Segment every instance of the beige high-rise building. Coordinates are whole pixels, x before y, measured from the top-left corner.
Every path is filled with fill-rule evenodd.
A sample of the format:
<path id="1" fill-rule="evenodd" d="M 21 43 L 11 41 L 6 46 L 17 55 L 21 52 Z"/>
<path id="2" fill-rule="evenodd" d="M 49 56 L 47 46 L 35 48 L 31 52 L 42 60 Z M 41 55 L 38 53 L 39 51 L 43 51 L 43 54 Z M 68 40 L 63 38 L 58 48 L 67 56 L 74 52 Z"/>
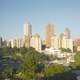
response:
<path id="1" fill-rule="evenodd" d="M 31 37 L 29 36 L 24 36 L 24 42 L 23 40 L 24 44 L 24 47 L 29 48 L 30 46 L 30 41 Z"/>
<path id="2" fill-rule="evenodd" d="M 73 52 L 73 40 L 71 38 L 70 30 L 67 28 L 66 28 L 63 34 L 62 41 L 62 48 L 66 48 L 67 49 L 68 48 L 72 50 Z"/>
<path id="3" fill-rule="evenodd" d="M 40 37 L 36 32 L 36 34 L 32 36 L 30 43 L 30 46 L 34 48 L 38 51 L 41 51 L 41 41 Z"/>
<path id="4" fill-rule="evenodd" d="M 46 47 L 51 47 L 51 38 L 53 37 L 54 33 L 54 26 L 52 24 L 48 24 L 46 28 Z"/>
<path id="5" fill-rule="evenodd" d="M 70 31 L 67 27 L 64 32 L 59 35 L 59 37 L 55 35 L 52 36 L 50 32 L 51 32 L 52 32 L 53 35 L 53 33 L 52 29 L 51 28 L 49 29 L 48 27 L 47 36 L 47 41 L 48 47 L 50 47 L 57 49 L 62 48 L 68 49 L 67 48 L 71 49 L 72 52 L 73 50 L 73 40 L 72 40 L 70 35 Z M 50 44 L 50 42 L 51 42 L 51 43 Z M 51 45 L 52 46 L 50 46 L 50 45 Z M 50 30 L 51 30 L 51 31 L 50 31 Z"/>
<path id="6" fill-rule="evenodd" d="M 30 46 L 30 41 L 32 34 L 32 28 L 30 23 L 28 22 L 29 23 L 25 23 L 24 26 L 24 47 L 29 48 Z"/>
<path id="7" fill-rule="evenodd" d="M 59 47 L 59 39 L 55 34 L 51 39 L 51 47 L 55 49 L 58 49 Z"/>

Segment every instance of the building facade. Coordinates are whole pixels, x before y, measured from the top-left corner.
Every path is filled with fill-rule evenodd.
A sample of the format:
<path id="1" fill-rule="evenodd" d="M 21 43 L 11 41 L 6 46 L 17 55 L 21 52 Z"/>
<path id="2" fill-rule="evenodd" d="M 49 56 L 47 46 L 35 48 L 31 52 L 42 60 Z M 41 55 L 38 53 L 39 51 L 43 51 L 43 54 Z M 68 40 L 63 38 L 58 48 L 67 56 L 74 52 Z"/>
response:
<path id="1" fill-rule="evenodd" d="M 8 47 L 11 43 L 11 46 L 13 49 L 14 47 L 18 48 L 23 47 L 23 39 L 18 38 L 14 38 L 16 39 L 12 39 L 10 42 L 9 40 L 10 44 L 8 44 Z"/>
<path id="2" fill-rule="evenodd" d="M 59 39 L 56 35 L 52 37 L 51 40 L 51 47 L 55 49 L 58 49 L 59 47 Z"/>
<path id="3" fill-rule="evenodd" d="M 32 28 L 30 23 L 28 22 L 24 24 L 24 40 L 23 38 L 24 42 L 23 40 L 24 44 L 24 47 L 29 48 L 30 46 L 30 41 L 32 34 Z"/>
<path id="4" fill-rule="evenodd" d="M 26 36 L 30 36 L 31 38 L 32 34 L 32 27 L 30 23 L 28 22 L 24 24 L 24 35 Z"/>
<path id="5" fill-rule="evenodd" d="M 68 47 L 72 52 L 73 50 L 73 40 L 72 40 L 70 35 L 70 31 L 67 27 L 67 29 L 65 29 L 65 31 L 59 35 L 59 37 L 55 35 L 51 38 L 51 47 L 56 49 L 63 48 L 67 49 Z"/>
<path id="6" fill-rule="evenodd" d="M 36 35 L 33 35 L 30 42 L 30 46 L 36 49 L 37 51 L 41 51 L 41 40 L 39 35 L 38 34 L 34 34 Z"/>
<path id="7" fill-rule="evenodd" d="M 51 38 L 53 37 L 54 33 L 54 29 L 52 24 L 48 24 L 46 28 L 46 47 L 51 47 Z"/>

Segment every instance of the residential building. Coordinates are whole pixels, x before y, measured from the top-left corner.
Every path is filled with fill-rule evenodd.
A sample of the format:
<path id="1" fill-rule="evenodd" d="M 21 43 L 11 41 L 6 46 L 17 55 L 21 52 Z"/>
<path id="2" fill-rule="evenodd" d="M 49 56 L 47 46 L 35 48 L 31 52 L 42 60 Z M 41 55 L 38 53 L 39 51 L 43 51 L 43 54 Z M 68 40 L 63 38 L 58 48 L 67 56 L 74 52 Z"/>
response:
<path id="1" fill-rule="evenodd" d="M 11 41 L 11 46 L 12 48 L 16 47 L 16 41 L 17 40 L 13 39 Z"/>
<path id="2" fill-rule="evenodd" d="M 11 46 L 12 48 L 17 47 L 18 48 L 23 47 L 23 40 L 19 38 L 14 38 L 16 39 L 13 39 L 9 42 L 11 42 Z"/>
<path id="3" fill-rule="evenodd" d="M 30 46 L 30 42 L 31 38 L 28 36 L 24 36 L 23 43 L 24 41 L 24 46 L 25 48 L 29 48 Z"/>
<path id="4" fill-rule="evenodd" d="M 62 48 L 68 49 L 66 48 L 69 48 L 72 52 L 73 50 L 73 40 L 71 39 L 67 39 L 63 38 L 62 41 Z"/>
<path id="5" fill-rule="evenodd" d="M 24 25 L 24 35 L 26 36 L 30 36 L 31 38 L 32 34 L 32 27 L 30 23 L 28 22 L 27 21 Z"/>
<path id="6" fill-rule="evenodd" d="M 77 46 L 77 51 L 80 51 L 80 46 Z"/>
<path id="7" fill-rule="evenodd" d="M 46 28 L 46 47 L 51 47 L 51 38 L 53 37 L 54 33 L 54 26 L 52 24 L 48 24 Z"/>
<path id="8" fill-rule="evenodd" d="M 32 34 L 32 27 L 30 23 L 28 22 L 24 24 L 24 40 L 23 38 L 24 42 L 23 40 L 24 43 L 24 47 L 29 48 L 30 46 L 30 41 Z"/>
<path id="9" fill-rule="evenodd" d="M 52 47 L 56 49 L 60 48 L 59 47 L 59 39 L 55 34 L 51 39 L 51 47 Z"/>
<path id="10" fill-rule="evenodd" d="M 64 65 L 68 65 L 72 62 L 75 62 L 74 57 L 75 53 L 74 53 L 61 52 L 61 51 L 60 49 L 48 48 L 47 48 L 43 51 L 44 53 L 45 54 L 53 57 L 53 60 L 52 61 L 48 61 L 49 64 L 55 63 Z M 55 58 L 54 59 L 54 57 L 55 57 Z"/>
<path id="11" fill-rule="evenodd" d="M 11 41 L 9 39 L 7 42 L 7 47 L 11 47 Z"/>
<path id="12" fill-rule="evenodd" d="M 41 41 L 40 37 L 37 33 L 31 37 L 30 46 L 34 48 L 38 51 L 41 51 Z"/>

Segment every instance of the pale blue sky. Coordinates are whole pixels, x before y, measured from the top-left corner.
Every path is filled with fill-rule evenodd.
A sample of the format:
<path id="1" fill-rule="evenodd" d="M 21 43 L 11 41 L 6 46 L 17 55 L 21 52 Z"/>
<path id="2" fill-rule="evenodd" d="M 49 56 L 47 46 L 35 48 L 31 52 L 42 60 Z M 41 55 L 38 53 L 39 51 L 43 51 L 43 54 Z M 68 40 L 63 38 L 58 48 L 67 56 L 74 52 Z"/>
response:
<path id="1" fill-rule="evenodd" d="M 0 0 L 0 36 L 6 37 L 7 38 L 11 38 L 16 36 L 17 35 L 21 37 L 23 36 L 23 23 L 24 25 L 25 21 L 29 21 L 31 23 L 33 31 L 33 33 L 37 33 L 36 32 L 40 34 L 42 36 L 40 37 L 45 37 L 45 26 L 49 23 L 55 24 L 54 25 L 56 34 L 57 33 L 63 32 L 66 27 L 69 27 L 71 31 L 72 35 L 73 38 L 78 37 L 80 37 L 80 0 Z"/>

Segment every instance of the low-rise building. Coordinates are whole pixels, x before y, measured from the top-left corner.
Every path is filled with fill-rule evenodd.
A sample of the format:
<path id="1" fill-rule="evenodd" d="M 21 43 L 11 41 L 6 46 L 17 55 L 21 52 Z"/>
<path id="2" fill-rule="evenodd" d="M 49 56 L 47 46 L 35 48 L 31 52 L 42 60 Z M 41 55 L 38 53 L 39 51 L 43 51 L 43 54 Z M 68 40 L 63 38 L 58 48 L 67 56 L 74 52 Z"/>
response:
<path id="1" fill-rule="evenodd" d="M 77 46 L 77 51 L 80 51 L 80 46 Z"/>
<path id="2" fill-rule="evenodd" d="M 66 64 L 68 65 L 72 62 L 74 62 L 74 55 L 76 54 L 73 53 L 61 52 L 61 50 L 52 48 L 47 48 L 44 50 L 44 54 L 51 55 L 52 56 L 56 56 L 56 59 L 50 62 L 52 63 L 63 64 L 63 65 Z"/>

